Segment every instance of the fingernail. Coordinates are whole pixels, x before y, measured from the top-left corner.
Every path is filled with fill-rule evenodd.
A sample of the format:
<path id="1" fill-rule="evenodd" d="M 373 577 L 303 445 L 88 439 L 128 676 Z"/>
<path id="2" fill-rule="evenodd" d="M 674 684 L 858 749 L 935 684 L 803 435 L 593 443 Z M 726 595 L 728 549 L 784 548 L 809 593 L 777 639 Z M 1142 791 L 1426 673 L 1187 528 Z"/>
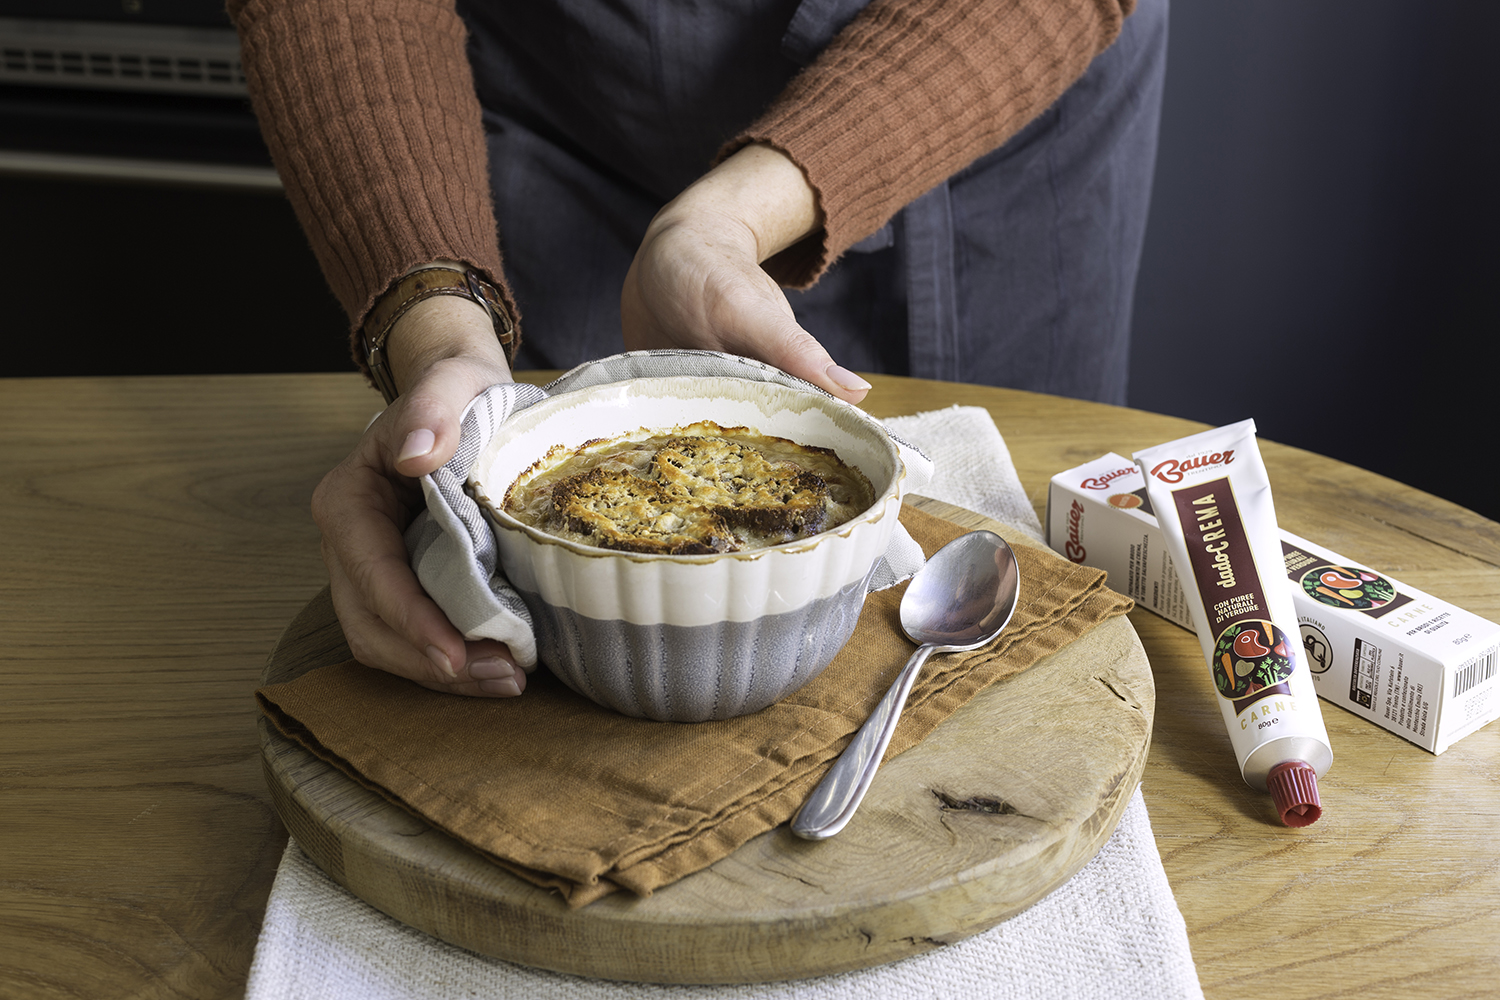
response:
<path id="1" fill-rule="evenodd" d="M 498 657 L 485 657 L 468 663 L 468 671 L 471 677 L 476 680 L 494 680 L 513 677 L 515 667 L 509 662 Z"/>
<path id="2" fill-rule="evenodd" d="M 435 444 L 435 434 L 431 430 L 423 428 L 412 431 L 406 438 L 397 459 L 398 462 L 424 456 L 431 452 Z"/>
<path id="3" fill-rule="evenodd" d="M 827 377 L 844 389 L 851 391 L 867 390 L 872 388 L 871 384 L 856 374 L 835 363 L 830 365 L 824 370 Z"/>
<path id="4" fill-rule="evenodd" d="M 456 677 L 456 673 L 448 656 L 440 649 L 434 645 L 429 645 L 425 651 L 425 656 L 450 678 Z"/>
<path id="5" fill-rule="evenodd" d="M 521 695 L 521 688 L 514 677 L 507 677 L 503 678 L 479 680 L 478 685 L 479 690 L 486 694 L 507 697 L 515 697 Z"/>

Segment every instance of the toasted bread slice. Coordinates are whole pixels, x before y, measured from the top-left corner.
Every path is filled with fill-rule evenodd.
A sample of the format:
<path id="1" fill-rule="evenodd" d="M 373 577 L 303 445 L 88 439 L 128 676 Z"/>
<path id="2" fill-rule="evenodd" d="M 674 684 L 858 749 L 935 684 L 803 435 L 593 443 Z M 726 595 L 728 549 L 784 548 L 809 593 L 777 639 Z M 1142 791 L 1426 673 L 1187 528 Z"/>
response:
<path id="1" fill-rule="evenodd" d="M 561 480 L 552 490 L 552 507 L 572 531 L 588 536 L 598 546 L 632 552 L 684 555 L 737 551 L 739 544 L 727 522 L 713 510 L 693 503 L 683 491 L 659 480 L 642 478 L 626 471 L 597 469 Z"/>
<path id="2" fill-rule="evenodd" d="M 820 532 L 827 518 L 828 489 L 824 479 L 791 463 L 774 463 L 758 450 L 724 438 L 687 436 L 668 439 L 652 458 L 659 480 L 684 491 L 694 502 L 721 516 L 732 527 L 740 527 L 766 534 L 781 534 L 788 538 Z"/>

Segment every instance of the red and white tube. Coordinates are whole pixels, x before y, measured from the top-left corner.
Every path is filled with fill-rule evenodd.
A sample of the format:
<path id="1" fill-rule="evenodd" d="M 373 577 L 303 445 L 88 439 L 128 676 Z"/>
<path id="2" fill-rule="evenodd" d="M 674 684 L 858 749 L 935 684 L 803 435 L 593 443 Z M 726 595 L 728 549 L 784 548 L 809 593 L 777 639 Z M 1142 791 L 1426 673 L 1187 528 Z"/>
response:
<path id="1" fill-rule="evenodd" d="M 1307 826 L 1322 815 L 1316 780 L 1332 764 L 1332 752 L 1302 647 L 1298 620 L 1284 569 L 1282 547 L 1268 479 L 1256 441 L 1254 422 L 1247 420 L 1137 452 L 1132 456 L 1145 475 L 1148 497 L 1184 587 L 1191 615 L 1214 681 L 1218 701 L 1245 781 L 1253 788 L 1270 792 L 1283 822 L 1290 826 Z"/>

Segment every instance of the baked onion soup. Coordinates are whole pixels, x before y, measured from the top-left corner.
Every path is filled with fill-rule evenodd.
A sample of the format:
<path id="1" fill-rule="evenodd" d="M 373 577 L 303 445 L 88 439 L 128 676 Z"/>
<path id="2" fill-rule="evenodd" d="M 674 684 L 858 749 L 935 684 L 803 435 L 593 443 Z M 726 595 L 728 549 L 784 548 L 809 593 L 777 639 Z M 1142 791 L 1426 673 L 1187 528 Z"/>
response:
<path id="1" fill-rule="evenodd" d="M 881 423 L 858 408 L 821 393 L 761 380 L 708 376 L 670 376 L 624 380 L 555 394 L 515 413 L 481 450 L 469 474 L 468 489 L 492 527 L 501 572 L 526 605 L 534 639 L 534 656 L 576 693 L 628 715 L 675 723 L 728 718 L 760 710 L 815 678 L 844 645 L 856 626 L 868 586 L 896 531 L 907 470 L 899 448 Z"/>
<path id="2" fill-rule="evenodd" d="M 835 452 L 706 420 L 665 432 L 644 431 L 589 443 L 575 449 L 555 449 L 525 472 L 507 491 L 503 508 L 518 520 L 555 536 L 588 545 L 633 552 L 674 555 L 694 555 L 751 550 L 777 545 L 837 527 L 871 507 L 875 491 L 864 474 L 842 462 Z"/>

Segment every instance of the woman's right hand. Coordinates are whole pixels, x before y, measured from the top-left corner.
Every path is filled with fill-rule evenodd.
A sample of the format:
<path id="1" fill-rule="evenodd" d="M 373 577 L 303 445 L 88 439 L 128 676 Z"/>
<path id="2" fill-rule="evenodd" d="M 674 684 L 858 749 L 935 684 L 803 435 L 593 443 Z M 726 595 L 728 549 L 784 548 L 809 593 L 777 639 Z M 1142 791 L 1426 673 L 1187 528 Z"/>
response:
<path id="1" fill-rule="evenodd" d="M 350 649 L 359 662 L 406 678 L 434 690 L 456 694 L 497 697 L 516 696 L 524 690 L 526 678 L 505 645 L 493 640 L 466 641 L 422 588 L 410 567 L 402 532 L 425 504 L 417 479 L 449 462 L 458 444 L 461 414 L 483 388 L 513 380 L 487 313 L 475 303 L 451 296 L 438 296 L 420 302 L 401 317 L 387 341 L 388 358 L 401 395 L 368 426 L 352 453 L 322 479 L 313 496 L 312 513 L 322 535 L 322 553 L 329 572 L 333 604 Z"/>

